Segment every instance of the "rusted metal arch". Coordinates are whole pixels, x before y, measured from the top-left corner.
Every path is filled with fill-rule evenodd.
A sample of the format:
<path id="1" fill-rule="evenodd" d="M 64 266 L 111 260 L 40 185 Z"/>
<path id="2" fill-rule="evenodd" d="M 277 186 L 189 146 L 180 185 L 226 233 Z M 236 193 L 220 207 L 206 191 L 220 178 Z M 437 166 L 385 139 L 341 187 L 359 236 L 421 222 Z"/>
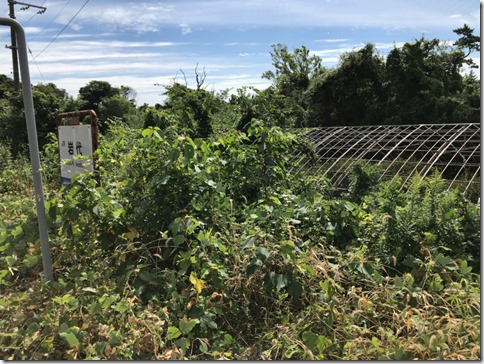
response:
<path id="1" fill-rule="evenodd" d="M 340 150 L 344 150 L 342 154 L 338 157 L 326 171 L 324 175 L 325 177 L 329 171 L 351 150 L 351 148 L 358 144 L 358 142 L 362 139 L 358 139 L 356 143 L 354 143 L 355 139 L 362 136 L 362 131 L 358 130 L 357 129 L 358 133 L 354 133 L 354 134 L 351 139 L 343 143 L 343 148 L 345 148 L 346 149 L 338 148 Z M 347 146 L 350 145 L 349 149 Z M 320 168 L 318 171 L 319 172 Z"/>
<path id="2" fill-rule="evenodd" d="M 322 137 L 316 137 L 310 132 L 306 134 L 308 139 L 313 143 L 316 149 L 322 144 L 329 140 L 337 134 L 341 132 L 344 129 L 342 128 L 338 129 L 334 129 L 329 133 L 324 133 L 324 130 L 320 129 L 314 131 Z M 298 161 L 292 160 L 293 165 L 299 166 L 298 172 L 304 169 L 310 162 L 309 158 L 301 167 L 300 163 L 305 159 L 306 159 L 303 153 L 299 152 L 295 157 L 303 155 Z"/>
<path id="3" fill-rule="evenodd" d="M 412 170 L 407 176 L 402 185 L 402 189 L 408 182 L 417 171 L 422 175 L 422 171 L 418 171 L 418 166 L 423 165 L 423 170 L 424 174 L 421 176 L 426 176 L 428 171 L 431 169 L 426 164 L 430 162 L 423 160 L 430 154 L 430 161 L 435 158 L 437 152 L 440 157 L 441 153 L 439 151 L 442 147 L 439 148 L 440 143 L 448 137 L 448 136 L 453 134 L 455 129 L 457 125 L 452 128 L 448 130 L 433 144 L 431 149 L 428 150 Z M 435 152 L 433 149 L 435 146 L 437 149 Z M 434 162 L 431 166 L 433 167 Z"/>
<path id="4" fill-rule="evenodd" d="M 357 161 L 366 159 L 364 157 L 369 153 L 370 153 L 373 148 L 381 143 L 384 139 L 387 136 L 394 132 L 394 130 L 390 128 L 384 128 L 382 131 L 382 136 L 373 140 L 370 138 L 368 138 L 370 144 L 368 148 L 364 149 L 358 154 L 359 151 L 357 149 L 355 152 L 341 167 L 336 173 L 338 177 L 334 183 L 337 186 L 345 179 L 356 162 Z M 384 148 L 393 139 L 389 139 L 381 148 Z M 348 165 L 344 172 L 341 172 L 341 169 L 347 165 Z M 377 152 L 373 154 L 372 158 L 378 154 L 379 150 L 377 148 Z M 355 158 L 356 160 L 351 161 L 351 158 Z"/>
<path id="5" fill-rule="evenodd" d="M 426 166 L 422 172 L 422 177 L 428 176 L 427 175 L 434 165 L 439 158 L 446 152 L 447 148 L 453 144 L 459 137 L 463 132 L 469 128 L 469 125 L 466 127 L 462 130 L 462 129 L 456 134 L 454 134 L 452 138 L 446 142 L 439 148 L 440 150 L 439 154 L 434 154 L 434 155 L 429 162 L 432 164 Z"/>
<path id="6" fill-rule="evenodd" d="M 443 175 L 449 166 L 457 165 L 461 165 L 459 164 L 454 164 L 452 163 L 454 159 L 458 156 L 460 156 L 461 157 L 463 161 L 462 166 L 460 170 L 467 165 L 467 160 L 463 154 L 462 156 L 462 150 L 463 152 L 465 145 L 466 147 L 466 143 L 463 143 L 461 147 L 453 154 L 450 160 L 441 172 Z M 479 130 L 475 130 L 473 134 L 470 136 L 471 140 L 474 136 L 475 137 Z M 474 151 L 476 150 L 475 148 Z"/>
<path id="7" fill-rule="evenodd" d="M 412 177 L 416 172 L 419 172 L 418 169 L 420 165 L 425 165 L 425 161 L 427 156 L 431 156 L 434 148 L 439 145 L 439 144 L 445 137 L 449 132 L 449 131 L 438 139 L 433 139 L 436 134 L 431 132 L 431 137 L 427 138 L 425 143 L 421 143 L 415 149 L 410 158 L 406 158 L 406 162 L 402 166 L 403 169 L 408 163 L 415 164 L 414 168 L 408 174 L 402 185 L 402 188 Z M 418 155 L 422 147 L 427 147 L 427 142 L 433 142 L 432 146 L 426 151 L 418 162 L 413 162 L 413 157 Z M 385 175 L 389 168 L 380 176 L 379 181 L 381 181 Z M 440 130 L 445 128 L 443 127 L 438 129 Z M 396 177 L 396 174 L 392 179 Z"/>
<path id="8" fill-rule="evenodd" d="M 373 163 L 380 165 L 387 164 L 386 168 L 380 176 L 379 181 L 401 175 L 403 182 L 402 187 L 407 184 L 412 176 L 419 171 L 423 178 L 438 167 L 441 176 L 449 181 L 449 188 L 462 179 L 464 174 L 471 175 L 470 180 L 466 180 L 466 190 L 473 184 L 478 177 L 480 169 L 480 124 L 417 124 L 413 125 L 399 125 L 311 128 L 305 135 L 314 146 L 319 163 L 315 166 L 311 166 L 311 161 L 301 153 L 294 155 L 290 161 L 292 165 L 292 171 L 296 173 L 310 173 L 316 175 L 318 179 L 329 178 L 334 188 L 339 188 L 350 172 L 354 164 L 362 160 L 367 165 Z M 399 168 L 389 176 L 390 171 Z"/>
<path id="9" fill-rule="evenodd" d="M 341 177 L 337 180 L 336 185 L 339 185 L 349 173 L 353 165 L 358 161 L 362 160 L 366 160 L 365 166 L 375 160 L 377 156 L 395 140 L 396 136 L 393 136 L 387 140 L 385 144 L 381 145 L 380 149 L 376 149 L 376 152 L 369 158 L 364 158 L 371 151 L 367 150 L 362 151 L 356 158 L 356 160 L 351 163 L 346 170 L 342 173 Z M 405 132 L 411 126 L 403 126 L 404 130 L 397 130 L 401 127 L 397 126 L 387 127 L 388 131 L 383 135 L 382 139 L 376 139 L 372 144 L 371 148 L 373 148 L 377 145 L 384 141 L 383 138 L 392 134 L 398 135 L 396 132 Z M 412 130 L 399 142 L 399 144 L 403 142 L 411 136 Z M 394 147 L 383 157 L 382 161 L 396 148 Z"/>

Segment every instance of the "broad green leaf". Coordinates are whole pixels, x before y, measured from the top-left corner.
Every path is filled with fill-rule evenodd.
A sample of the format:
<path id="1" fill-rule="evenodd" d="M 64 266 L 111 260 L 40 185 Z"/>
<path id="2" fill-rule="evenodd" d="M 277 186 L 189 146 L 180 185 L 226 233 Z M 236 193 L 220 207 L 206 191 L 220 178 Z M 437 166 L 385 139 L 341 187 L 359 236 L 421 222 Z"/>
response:
<path id="1" fill-rule="evenodd" d="M 115 218 L 119 218 L 123 215 L 125 215 L 125 211 L 126 212 L 124 208 L 119 208 L 114 211 L 113 210 L 113 215 Z"/>
<path id="2" fill-rule="evenodd" d="M 59 332 L 61 333 L 65 333 L 69 331 L 69 326 L 66 322 L 62 322 L 59 327 Z"/>
<path id="3" fill-rule="evenodd" d="M 99 215 L 100 217 L 103 211 L 103 208 L 101 206 L 97 205 L 95 206 L 94 206 L 92 210 L 95 215 L 99 217 Z"/>
<path id="4" fill-rule="evenodd" d="M 169 175 L 165 175 L 161 177 L 162 178 L 157 179 L 157 184 L 160 185 L 166 185 L 170 179 L 172 177 Z"/>
<path id="5" fill-rule="evenodd" d="M 256 272 L 257 270 L 261 268 L 263 264 L 261 260 L 256 258 L 256 259 L 251 260 L 247 266 L 246 270 L 246 274 L 249 276 Z"/>
<path id="6" fill-rule="evenodd" d="M 178 348 L 182 349 L 184 351 L 190 347 L 190 340 L 184 337 L 181 337 L 175 341 L 175 345 L 176 344 Z"/>
<path id="7" fill-rule="evenodd" d="M 36 255 L 28 255 L 30 256 L 26 256 L 23 261 L 24 265 L 28 268 L 32 268 L 36 266 L 40 261 L 40 257 Z"/>
<path id="8" fill-rule="evenodd" d="M 151 283 L 157 283 L 157 281 L 154 275 L 153 275 L 148 272 L 145 271 L 141 272 L 139 276 L 143 281 Z"/>
<path id="9" fill-rule="evenodd" d="M 62 332 L 58 335 L 63 339 L 64 339 L 71 348 L 73 347 L 77 347 L 81 344 L 80 343 L 78 339 L 74 333 L 70 332 Z"/>
<path id="10" fill-rule="evenodd" d="M 332 342 L 332 341 L 323 335 L 318 335 L 318 339 L 316 345 L 320 353 L 323 354 L 328 347 L 331 346 Z"/>
<path id="11" fill-rule="evenodd" d="M 17 237 L 19 235 L 23 233 L 23 230 L 21 226 L 20 225 L 16 227 L 11 233 L 11 234 L 13 237 Z"/>
<path id="12" fill-rule="evenodd" d="M 181 153 L 179 149 L 175 148 L 170 151 L 168 156 L 171 161 L 177 161 Z"/>
<path id="13" fill-rule="evenodd" d="M 105 296 L 98 299 L 98 300 L 101 305 L 102 309 L 105 309 L 109 307 L 112 303 L 116 301 L 116 298 L 114 297 L 109 296 Z"/>
<path id="14" fill-rule="evenodd" d="M 296 299 L 297 299 L 301 296 L 302 292 L 302 287 L 300 283 L 294 280 L 290 282 L 287 287 L 287 291 L 290 296 Z"/>
<path id="15" fill-rule="evenodd" d="M 297 266 L 300 271 L 309 273 L 311 276 L 315 276 L 315 272 L 314 268 L 310 265 L 306 264 L 299 264 L 301 265 L 297 265 Z"/>
<path id="16" fill-rule="evenodd" d="M 190 332 L 199 322 L 199 320 L 197 319 L 192 319 L 190 320 L 185 317 L 179 321 L 179 328 L 183 334 L 186 334 Z"/>
<path id="17" fill-rule="evenodd" d="M 142 130 L 142 136 L 144 137 L 148 137 L 153 135 L 154 131 L 153 129 L 149 128 Z"/>
<path id="18" fill-rule="evenodd" d="M 94 315 L 101 312 L 102 310 L 102 308 L 99 302 L 91 302 L 93 303 L 89 304 L 87 308 L 88 312 L 90 315 Z"/>
<path id="19" fill-rule="evenodd" d="M 215 181 L 211 180 L 206 180 L 205 183 L 211 187 L 216 187 L 217 185 L 217 183 Z"/>
<path id="20" fill-rule="evenodd" d="M 199 347 L 200 352 L 205 353 L 208 351 L 208 347 L 206 343 L 203 340 L 199 339 L 200 344 Z"/>
<path id="21" fill-rule="evenodd" d="M 33 322 L 27 327 L 26 332 L 28 335 L 32 335 L 33 333 L 37 331 L 41 328 L 38 322 Z"/>
<path id="22" fill-rule="evenodd" d="M 182 235 L 178 235 L 178 234 L 173 237 L 173 241 L 177 246 L 183 244 L 185 241 L 185 237 Z"/>
<path id="23" fill-rule="evenodd" d="M 278 292 L 287 285 L 288 281 L 288 279 L 286 275 L 280 274 L 273 272 L 269 272 L 264 276 L 264 281 L 265 285 L 269 290 L 274 289 Z"/>
<path id="24" fill-rule="evenodd" d="M 258 247 L 255 254 L 256 254 L 257 258 L 261 260 L 263 262 L 265 262 L 270 255 L 270 253 L 266 248 L 262 247 Z"/>
<path id="25" fill-rule="evenodd" d="M 320 287 L 324 290 L 325 296 L 325 300 L 328 301 L 330 300 L 333 294 L 333 288 L 330 280 L 328 279 L 329 280 L 321 281 L 319 283 Z"/>
<path id="26" fill-rule="evenodd" d="M 182 334 L 182 332 L 176 327 L 171 326 L 173 327 L 168 327 L 168 331 L 167 336 L 168 340 L 173 340 L 181 336 Z"/>
<path id="27" fill-rule="evenodd" d="M 130 308 L 129 302 L 123 299 L 117 303 L 114 307 L 114 310 L 119 312 L 122 313 L 123 313 L 129 310 Z"/>
<path id="28" fill-rule="evenodd" d="M 439 253 L 435 258 L 434 260 L 437 265 L 438 263 L 441 267 L 448 268 L 453 266 L 451 265 L 455 262 L 452 259 L 446 256 L 442 255 L 442 253 Z"/>
<path id="29" fill-rule="evenodd" d="M 245 249 L 250 248 L 255 245 L 256 241 L 256 238 L 253 236 L 249 236 L 249 237 L 243 240 L 241 244 L 243 246 L 240 248 Z"/>
<path id="30" fill-rule="evenodd" d="M 288 280 L 287 276 L 282 274 L 277 274 L 276 277 L 276 283 L 275 287 L 277 292 L 279 292 L 282 288 L 286 287 Z"/>
<path id="31" fill-rule="evenodd" d="M 122 340 L 124 339 L 124 335 L 120 332 L 118 331 L 114 331 L 110 333 L 110 335 L 109 344 L 113 346 L 117 346 L 122 344 Z"/>
<path id="32" fill-rule="evenodd" d="M 468 267 L 468 264 L 466 260 L 463 260 L 460 266 L 460 273 L 463 275 L 465 275 L 471 272 L 472 271 L 472 267 Z"/>
<path id="33" fill-rule="evenodd" d="M 303 343 L 307 346 L 309 350 L 313 351 L 317 343 L 318 339 L 318 335 L 310 331 L 304 331 L 302 335 Z"/>
<path id="34" fill-rule="evenodd" d="M 155 130 L 153 134 L 154 134 L 155 137 L 159 140 L 163 140 L 163 135 L 161 130 Z"/>

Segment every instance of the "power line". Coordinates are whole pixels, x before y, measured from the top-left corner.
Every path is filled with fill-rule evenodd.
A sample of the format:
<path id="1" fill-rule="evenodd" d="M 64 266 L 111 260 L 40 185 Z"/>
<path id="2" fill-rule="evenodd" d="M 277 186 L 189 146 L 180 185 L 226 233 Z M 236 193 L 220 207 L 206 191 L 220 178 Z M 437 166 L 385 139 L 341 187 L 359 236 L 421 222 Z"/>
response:
<path id="1" fill-rule="evenodd" d="M 72 18 L 69 21 L 51 41 L 34 57 L 33 58 L 34 60 L 39 56 L 56 40 L 70 24 L 77 16 L 80 13 L 90 0 L 86 0 L 85 2 Z"/>
<path id="2" fill-rule="evenodd" d="M 46 82 L 40 69 L 38 65 L 38 64 L 33 57 L 32 51 L 31 51 L 29 47 L 28 49 L 28 53 L 29 52 L 32 58 L 32 60 L 34 63 L 41 77 L 45 84 L 45 82 Z"/>
<path id="3" fill-rule="evenodd" d="M 58 17 L 64 10 L 66 7 L 71 1 L 72 0 L 68 0 L 55 16 L 46 24 L 40 32 L 41 33 L 55 21 Z"/>
<path id="4" fill-rule="evenodd" d="M 43 6 L 45 4 L 46 0 L 43 1 L 42 5 L 39 5 L 21 2 L 14 0 L 8 0 L 9 14 L 10 19 L 16 19 L 15 12 L 15 5 L 23 5 L 23 7 L 19 10 L 24 11 L 33 8 L 39 9 L 36 14 L 30 17 L 27 23 L 37 14 L 42 14 L 48 9 Z M 12 53 L 13 72 L 15 89 L 18 90 L 20 89 L 20 85 L 18 63 L 17 46 L 16 42 L 16 38 L 13 32 L 13 27 L 10 32 L 11 40 L 11 45 L 6 47 L 11 49 Z"/>

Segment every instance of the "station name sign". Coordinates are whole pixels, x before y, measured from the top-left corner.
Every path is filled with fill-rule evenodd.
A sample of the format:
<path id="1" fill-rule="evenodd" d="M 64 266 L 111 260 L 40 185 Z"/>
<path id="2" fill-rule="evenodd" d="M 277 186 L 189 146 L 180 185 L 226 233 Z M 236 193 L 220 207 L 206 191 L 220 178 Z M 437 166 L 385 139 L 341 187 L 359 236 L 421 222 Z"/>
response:
<path id="1" fill-rule="evenodd" d="M 81 173 L 94 171 L 92 134 L 91 129 L 91 125 L 67 125 L 67 126 L 58 126 L 58 134 L 61 170 L 61 182 L 65 185 L 69 183 L 73 176 Z"/>

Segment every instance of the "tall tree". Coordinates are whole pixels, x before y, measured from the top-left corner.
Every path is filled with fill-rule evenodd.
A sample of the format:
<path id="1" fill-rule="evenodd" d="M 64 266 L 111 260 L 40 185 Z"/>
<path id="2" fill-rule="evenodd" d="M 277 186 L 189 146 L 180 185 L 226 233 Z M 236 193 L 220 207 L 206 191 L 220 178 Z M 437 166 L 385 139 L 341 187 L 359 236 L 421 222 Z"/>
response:
<path id="1" fill-rule="evenodd" d="M 456 49 L 447 46 L 437 39 L 427 40 L 422 37 L 410 43 L 406 43 L 400 48 L 395 48 L 388 54 L 386 62 L 387 88 L 388 97 L 386 118 L 388 123 L 436 123 L 455 122 L 452 111 L 460 101 L 456 100 L 464 89 L 463 76 L 461 72 L 465 59 L 465 54 L 460 48 Z"/>
<path id="2" fill-rule="evenodd" d="M 95 111 L 99 119 L 100 123 L 99 129 L 102 132 L 106 131 L 107 127 L 105 123 L 108 119 L 117 118 L 121 120 L 126 121 L 129 115 L 135 112 L 136 108 L 135 103 L 136 91 L 129 86 L 113 87 L 110 83 L 105 81 L 94 80 L 89 82 L 86 86 L 80 88 L 78 101 L 80 109 L 91 109 Z"/>
<path id="3" fill-rule="evenodd" d="M 453 32 L 461 36 L 453 45 L 459 48 L 459 49 L 466 50 L 464 57 L 465 58 L 469 57 L 473 52 L 480 52 L 480 36 L 474 34 L 474 29 L 469 27 L 466 23 L 463 27 L 454 29 Z M 473 59 L 466 59 L 466 63 L 472 68 L 478 68 L 478 65 L 474 63 Z"/>
<path id="4" fill-rule="evenodd" d="M 177 128 L 180 132 L 186 133 L 194 137 L 207 137 L 213 132 L 212 116 L 221 106 L 222 101 L 213 93 L 201 88 L 197 83 L 197 89 L 192 89 L 185 85 L 176 82 L 166 87 L 164 95 L 168 96 L 163 106 L 165 112 L 165 116 L 170 118 L 178 124 L 173 126 Z"/>
<path id="5" fill-rule="evenodd" d="M 98 113 L 99 113 L 99 108 L 105 99 L 119 94 L 119 90 L 113 87 L 110 83 L 105 81 L 94 80 L 89 82 L 86 86 L 79 88 L 79 97 L 82 108 L 87 109 L 91 109 Z"/>
<path id="6" fill-rule="evenodd" d="M 345 125 L 378 124 L 382 123 L 382 115 L 380 107 L 384 99 L 383 81 L 384 77 L 384 59 L 378 55 L 374 44 L 368 43 L 363 48 L 343 54 L 338 66 L 332 70 L 315 79 L 308 93 L 313 111 L 308 124 L 313 126 L 318 125 L 322 126 Z"/>
<path id="7" fill-rule="evenodd" d="M 287 97 L 303 109 L 305 114 L 309 112 L 310 104 L 307 97 L 307 92 L 310 87 L 312 81 L 326 72 L 325 68 L 321 65 L 321 58 L 315 55 L 311 55 L 309 49 L 304 46 L 295 49 L 292 53 L 288 51 L 287 46 L 280 44 L 275 44 L 271 53 L 272 61 L 275 71 L 267 71 L 263 73 L 262 77 L 273 81 L 273 85 L 277 93 Z M 295 124 L 301 127 L 305 122 L 305 116 Z"/>
<path id="8" fill-rule="evenodd" d="M 13 87 L 13 82 L 5 76 L 0 76 L 3 82 L 0 83 L 0 137 L 2 141 L 8 140 L 11 144 L 12 151 L 15 153 L 27 150 L 28 146 L 27 132 L 25 119 L 23 99 L 21 93 L 15 91 Z M 51 83 L 43 84 L 41 83 L 32 87 L 32 91 L 39 144 L 41 148 L 46 142 L 48 133 L 55 131 L 55 119 L 58 113 L 66 111 L 74 111 L 74 102 L 64 89 L 59 89 L 55 84 Z"/>

